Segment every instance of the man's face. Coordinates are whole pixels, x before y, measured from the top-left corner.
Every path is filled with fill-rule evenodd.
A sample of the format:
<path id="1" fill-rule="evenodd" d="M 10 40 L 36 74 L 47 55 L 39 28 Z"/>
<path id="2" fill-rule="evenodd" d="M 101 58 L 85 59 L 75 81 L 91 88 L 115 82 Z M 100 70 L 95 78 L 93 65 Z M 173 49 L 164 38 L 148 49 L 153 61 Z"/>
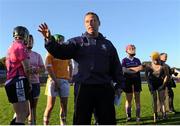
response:
<path id="1" fill-rule="evenodd" d="M 96 16 L 90 14 L 85 16 L 85 22 L 84 20 L 86 30 L 90 35 L 94 35 L 98 33 L 98 28 L 99 30 L 100 23 L 97 18 Z"/>
<path id="2" fill-rule="evenodd" d="M 160 56 L 160 60 L 166 62 L 167 60 L 167 56 L 168 55 L 164 54 Z"/>

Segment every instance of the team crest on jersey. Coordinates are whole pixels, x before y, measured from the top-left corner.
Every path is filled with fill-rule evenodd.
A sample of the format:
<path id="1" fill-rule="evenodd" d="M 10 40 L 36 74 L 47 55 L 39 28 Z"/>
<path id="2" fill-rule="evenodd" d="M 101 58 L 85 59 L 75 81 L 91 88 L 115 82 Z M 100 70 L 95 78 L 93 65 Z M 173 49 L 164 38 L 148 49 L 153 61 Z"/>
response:
<path id="1" fill-rule="evenodd" d="M 105 44 L 102 44 L 101 46 L 103 50 L 107 50 L 107 48 Z"/>

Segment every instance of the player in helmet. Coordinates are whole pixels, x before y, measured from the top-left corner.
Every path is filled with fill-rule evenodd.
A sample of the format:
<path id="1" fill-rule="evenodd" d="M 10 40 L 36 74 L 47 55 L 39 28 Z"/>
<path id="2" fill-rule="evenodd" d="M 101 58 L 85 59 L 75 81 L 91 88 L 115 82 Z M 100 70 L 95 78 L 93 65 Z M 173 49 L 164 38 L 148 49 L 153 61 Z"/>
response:
<path id="1" fill-rule="evenodd" d="M 7 75 L 7 79 L 5 83 L 6 94 L 7 94 L 9 102 L 12 103 L 14 111 L 15 111 L 16 115 L 15 119 L 14 117 L 10 124 L 15 125 L 21 125 L 25 123 L 25 119 L 26 119 L 29 113 L 29 93 L 31 89 L 31 85 L 29 82 L 29 68 L 30 70 L 29 62 L 29 58 L 26 45 L 28 41 L 29 36 L 29 32 L 26 27 L 20 26 L 18 26 L 14 28 L 13 35 L 14 39 L 12 44 L 8 50 L 8 53 L 6 59 Z"/>
<path id="2" fill-rule="evenodd" d="M 13 37 L 16 39 L 20 39 L 24 41 L 22 42 L 26 45 L 27 45 L 29 38 L 29 32 L 27 28 L 22 26 L 18 26 L 14 28 L 13 33 Z"/>
<path id="3" fill-rule="evenodd" d="M 152 52 L 151 55 L 151 60 L 152 60 L 150 65 L 144 65 L 145 69 L 145 73 L 147 80 L 150 92 L 151 92 L 152 97 L 154 117 L 154 122 L 155 122 L 159 119 L 157 109 L 157 99 L 158 99 L 160 103 L 160 107 L 162 112 L 163 119 L 165 119 L 167 118 L 165 108 L 165 87 L 169 79 L 169 74 L 167 68 L 167 67 L 161 65 L 160 58 L 159 58 L 160 56 L 158 52 Z"/>
<path id="4" fill-rule="evenodd" d="M 125 79 L 125 86 L 124 90 L 126 94 L 126 102 L 125 106 L 127 117 L 127 121 L 130 121 L 131 119 L 131 110 L 133 94 L 134 94 L 135 103 L 136 107 L 136 121 L 139 122 L 140 120 L 140 93 L 142 89 L 141 86 L 141 82 L 140 71 L 142 68 L 141 63 L 139 59 L 135 57 L 136 53 L 136 47 L 134 45 L 130 44 L 126 46 L 126 49 L 127 57 L 122 60 L 122 66 Z"/>
<path id="5" fill-rule="evenodd" d="M 60 98 L 60 103 L 61 107 L 60 112 L 60 123 L 61 125 L 65 125 L 66 123 L 67 111 L 67 107 L 69 92 L 69 87 L 70 85 L 68 81 L 71 77 L 72 75 L 71 71 L 72 68 L 70 60 L 62 60 L 54 58 L 53 56 L 48 53 L 46 58 L 46 62 L 45 65 L 47 69 L 49 76 L 48 74 L 48 79 L 47 81 L 45 95 L 47 95 L 47 105 L 44 114 L 44 125 L 48 125 L 49 123 L 50 115 L 55 103 L 56 97 L 57 96 L 61 97 Z M 63 36 L 59 34 L 55 34 L 54 36 L 55 42 L 59 43 L 59 44 L 64 42 L 64 36 Z"/>
<path id="6" fill-rule="evenodd" d="M 168 93 L 166 93 L 166 97 L 169 97 L 168 101 L 169 102 L 165 104 L 168 105 L 169 105 L 169 112 L 173 112 L 176 113 L 174 106 L 174 102 L 173 104 L 174 98 L 174 93 L 172 88 L 175 88 L 176 86 L 176 84 L 172 76 L 172 75 L 177 76 L 177 74 L 174 69 L 175 68 L 169 68 L 171 67 L 167 64 L 166 63 L 168 56 L 168 54 L 166 53 L 161 53 L 160 56 L 161 63 L 162 65 L 167 67 L 169 71 L 170 79 L 170 80 L 166 86 L 167 86 L 166 91 L 167 89 Z"/>
<path id="7" fill-rule="evenodd" d="M 29 55 L 30 69 L 30 81 L 32 85 L 31 95 L 30 102 L 30 114 L 28 118 L 28 124 L 33 125 L 37 124 L 36 123 L 36 109 L 38 101 L 38 100 L 40 93 L 40 85 L 39 74 L 44 73 L 45 71 L 44 63 L 43 62 L 41 55 L 34 51 L 32 51 L 33 46 L 34 44 L 34 40 L 32 35 L 29 35 L 29 40 L 27 44 L 28 51 Z"/>

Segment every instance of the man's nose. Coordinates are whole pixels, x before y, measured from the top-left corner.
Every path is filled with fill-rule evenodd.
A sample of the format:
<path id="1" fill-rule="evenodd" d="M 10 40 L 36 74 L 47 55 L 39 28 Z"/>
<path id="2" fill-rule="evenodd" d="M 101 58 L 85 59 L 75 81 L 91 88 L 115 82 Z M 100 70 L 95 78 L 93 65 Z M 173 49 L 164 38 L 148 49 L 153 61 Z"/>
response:
<path id="1" fill-rule="evenodd" d="M 93 26 L 93 21 L 90 21 L 89 24 L 91 26 Z"/>

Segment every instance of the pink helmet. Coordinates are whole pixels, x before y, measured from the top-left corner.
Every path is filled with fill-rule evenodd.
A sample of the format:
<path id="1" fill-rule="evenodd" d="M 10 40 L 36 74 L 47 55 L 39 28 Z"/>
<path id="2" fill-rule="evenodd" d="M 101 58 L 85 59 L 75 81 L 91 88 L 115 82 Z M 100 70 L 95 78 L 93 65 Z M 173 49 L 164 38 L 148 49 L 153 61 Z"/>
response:
<path id="1" fill-rule="evenodd" d="M 126 46 L 126 53 L 128 49 L 129 51 L 129 48 L 135 48 L 133 49 L 137 48 L 134 46 L 136 45 L 130 44 Z"/>

